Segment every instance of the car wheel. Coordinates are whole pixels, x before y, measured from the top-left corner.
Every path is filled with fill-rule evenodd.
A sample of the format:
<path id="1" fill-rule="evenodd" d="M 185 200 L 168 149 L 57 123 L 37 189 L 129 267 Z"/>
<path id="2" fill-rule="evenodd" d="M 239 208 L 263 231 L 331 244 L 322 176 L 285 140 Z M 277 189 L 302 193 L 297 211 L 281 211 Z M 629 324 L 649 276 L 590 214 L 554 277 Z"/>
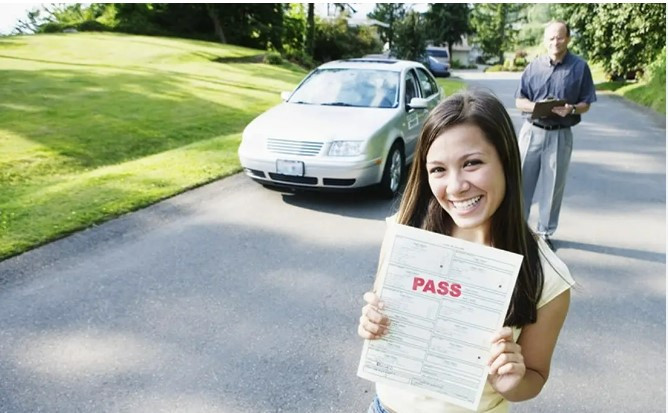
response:
<path id="1" fill-rule="evenodd" d="M 398 143 L 395 143 L 390 149 L 383 173 L 382 179 L 379 186 L 380 195 L 386 198 L 391 198 L 396 196 L 403 181 L 405 173 L 405 157 L 402 146 Z"/>

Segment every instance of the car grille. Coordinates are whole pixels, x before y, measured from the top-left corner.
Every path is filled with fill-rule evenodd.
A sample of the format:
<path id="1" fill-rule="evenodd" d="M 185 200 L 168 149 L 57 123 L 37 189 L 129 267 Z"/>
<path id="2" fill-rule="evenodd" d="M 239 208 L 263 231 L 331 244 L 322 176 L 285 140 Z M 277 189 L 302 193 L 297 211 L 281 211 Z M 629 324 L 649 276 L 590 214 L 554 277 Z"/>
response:
<path id="1" fill-rule="evenodd" d="M 287 140 L 271 138 L 267 140 L 267 149 L 271 152 L 283 154 L 306 156 L 316 156 L 324 144 L 322 142 L 300 141 Z"/>

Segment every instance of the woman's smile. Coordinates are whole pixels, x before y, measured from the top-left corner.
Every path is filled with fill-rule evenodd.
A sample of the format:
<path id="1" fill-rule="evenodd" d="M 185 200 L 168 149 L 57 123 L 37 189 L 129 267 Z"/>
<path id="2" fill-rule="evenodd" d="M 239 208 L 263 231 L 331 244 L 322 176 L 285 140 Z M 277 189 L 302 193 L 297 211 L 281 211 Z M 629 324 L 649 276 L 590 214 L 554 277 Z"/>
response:
<path id="1" fill-rule="evenodd" d="M 452 200 L 450 201 L 454 208 L 459 211 L 463 213 L 469 212 L 479 205 L 480 200 L 482 199 L 482 195 L 481 195 L 461 201 Z"/>

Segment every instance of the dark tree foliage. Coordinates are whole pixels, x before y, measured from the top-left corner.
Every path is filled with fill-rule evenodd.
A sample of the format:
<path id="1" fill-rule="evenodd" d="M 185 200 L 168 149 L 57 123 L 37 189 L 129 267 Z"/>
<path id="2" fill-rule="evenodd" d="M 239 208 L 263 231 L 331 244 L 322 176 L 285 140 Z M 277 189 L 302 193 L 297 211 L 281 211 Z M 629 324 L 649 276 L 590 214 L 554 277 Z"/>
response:
<path id="1" fill-rule="evenodd" d="M 520 21 L 521 17 L 520 12 L 525 5 L 520 4 L 502 3 L 477 3 L 474 6 L 471 16 L 471 25 L 476 35 L 476 40 L 481 47 L 486 57 L 496 57 L 502 64 L 504 60 L 504 52 L 513 50 L 515 43 L 515 39 L 517 32 L 516 24 Z"/>
<path id="2" fill-rule="evenodd" d="M 452 46 L 460 42 L 463 35 L 470 34 L 471 30 L 469 23 L 470 6 L 465 3 L 432 3 L 425 15 L 427 23 L 427 32 L 430 39 L 434 44 L 447 43 L 449 50 L 449 55 L 452 56 Z"/>
<path id="3" fill-rule="evenodd" d="M 345 16 L 341 16 L 333 21 L 316 20 L 314 50 L 314 57 L 315 61 L 320 63 L 343 58 L 351 58 L 360 57 L 366 54 L 377 53 L 383 48 L 376 36 L 373 28 L 362 26 L 353 28 L 348 26 Z"/>
<path id="4" fill-rule="evenodd" d="M 367 14 L 368 18 L 374 19 L 389 25 L 387 28 L 379 27 L 379 34 L 382 41 L 387 42 L 390 50 L 393 50 L 393 46 L 395 39 L 396 26 L 406 16 L 406 6 L 402 3 L 376 3 L 373 11 Z"/>
<path id="5" fill-rule="evenodd" d="M 315 31 L 315 24 L 314 3 L 308 3 L 307 21 L 306 44 L 305 43 L 306 49 L 305 51 L 309 56 L 314 57 Z"/>
<path id="6" fill-rule="evenodd" d="M 556 5 L 555 15 L 569 24 L 573 36 L 572 44 L 575 51 L 587 58 L 601 63 L 608 74 L 614 77 L 632 74 L 637 71 L 641 71 L 659 55 L 666 43 L 666 5 L 658 3 L 569 3 Z"/>
<path id="7" fill-rule="evenodd" d="M 168 3 L 164 4 L 142 3 L 116 3 L 118 25 L 116 30 L 139 34 L 157 34 L 218 41 L 262 49 L 271 48 L 282 50 L 283 3 Z"/>
<path id="8" fill-rule="evenodd" d="M 396 33 L 395 54 L 402 59 L 418 61 L 424 53 L 427 43 L 424 17 L 419 13 L 411 10 L 397 26 Z"/>

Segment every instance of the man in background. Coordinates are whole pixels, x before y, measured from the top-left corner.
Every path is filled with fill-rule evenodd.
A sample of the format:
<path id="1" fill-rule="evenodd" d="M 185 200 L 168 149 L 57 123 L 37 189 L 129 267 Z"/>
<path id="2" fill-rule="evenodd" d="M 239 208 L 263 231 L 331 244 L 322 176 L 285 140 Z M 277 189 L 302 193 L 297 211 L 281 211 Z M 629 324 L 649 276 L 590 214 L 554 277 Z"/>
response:
<path id="1" fill-rule="evenodd" d="M 570 161 L 573 143 L 572 127 L 580 122 L 582 114 L 588 111 L 591 103 L 597 101 L 590 69 L 583 59 L 569 52 L 570 30 L 565 22 L 558 21 L 547 24 L 544 34 L 544 40 L 547 51 L 547 55 L 536 58 L 527 67 L 523 73 L 516 94 L 516 107 L 527 114 L 518 138 L 522 160 L 522 165 L 525 219 L 527 220 L 535 193 L 539 208 L 538 221 L 536 231 L 552 247 L 550 240 L 557 228 L 568 168 Z M 565 105 L 553 107 L 550 116 L 533 119 L 530 114 L 534 111 L 535 103 L 550 99 L 565 100 Z"/>

